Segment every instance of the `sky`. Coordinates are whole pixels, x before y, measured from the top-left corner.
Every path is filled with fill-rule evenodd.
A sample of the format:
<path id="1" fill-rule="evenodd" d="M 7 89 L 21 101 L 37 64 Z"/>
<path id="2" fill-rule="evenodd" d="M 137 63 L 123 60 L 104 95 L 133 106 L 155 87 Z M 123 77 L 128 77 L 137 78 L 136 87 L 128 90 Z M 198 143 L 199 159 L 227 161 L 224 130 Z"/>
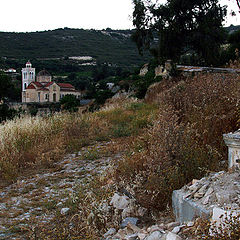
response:
<path id="1" fill-rule="evenodd" d="M 133 28 L 131 18 L 133 10 L 132 0 L 1 0 L 0 5 L 1 12 L 0 13 L 0 31 L 11 32 L 26 32 L 50 30 L 67 27 L 72 28 L 95 29 L 104 29 L 108 27 L 114 29 L 129 29 Z M 235 25 L 240 25 L 240 13 L 237 13 L 237 17 L 227 19 L 226 25 L 234 24 Z M 236 0 L 220 0 L 222 4 L 227 4 L 232 9 L 237 9 L 236 3 L 233 2 Z M 164 3 L 164 0 L 160 0 L 158 1 Z"/>

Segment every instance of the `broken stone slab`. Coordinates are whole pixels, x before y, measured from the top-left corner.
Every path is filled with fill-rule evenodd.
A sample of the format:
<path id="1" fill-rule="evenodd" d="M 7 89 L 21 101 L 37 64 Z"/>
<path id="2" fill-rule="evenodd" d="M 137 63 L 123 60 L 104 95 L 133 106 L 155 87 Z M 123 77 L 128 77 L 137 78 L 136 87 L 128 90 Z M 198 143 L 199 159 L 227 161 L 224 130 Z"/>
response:
<path id="1" fill-rule="evenodd" d="M 163 235 L 160 231 L 155 231 L 151 233 L 146 239 L 147 240 L 160 240 Z"/>
<path id="2" fill-rule="evenodd" d="M 125 236 L 125 239 L 128 240 L 137 240 L 138 239 L 138 235 L 136 234 L 133 234 Z"/>
<path id="3" fill-rule="evenodd" d="M 130 202 L 130 199 L 126 196 L 121 196 L 117 193 L 115 193 L 111 200 L 110 204 L 113 205 L 114 208 L 119 209 L 123 209 L 127 208 Z"/>
<path id="4" fill-rule="evenodd" d="M 182 228 L 186 226 L 187 225 L 182 225 L 174 227 L 172 231 L 170 232 L 177 234 L 181 231 Z"/>
<path id="5" fill-rule="evenodd" d="M 166 240 L 181 240 L 182 238 L 176 234 L 171 232 L 169 232 L 166 237 Z"/>
<path id="6" fill-rule="evenodd" d="M 172 198 L 172 203 L 173 211 L 175 215 L 176 221 L 180 222 L 182 224 L 186 222 L 193 221 L 195 218 L 200 216 L 204 218 L 209 218 L 211 214 L 211 211 L 196 203 L 190 199 L 185 198 L 186 193 L 180 189 L 181 190 L 177 190 L 173 191 Z"/>
<path id="7" fill-rule="evenodd" d="M 124 219 L 120 225 L 121 229 L 122 228 L 128 227 L 127 226 L 129 223 L 135 225 L 136 227 L 139 222 L 139 219 L 137 218 L 132 217 L 128 217 Z"/>
<path id="8" fill-rule="evenodd" d="M 138 233 L 142 230 L 140 228 L 130 222 L 128 222 L 127 227 L 127 228 L 131 230 L 135 233 Z"/>
<path id="9" fill-rule="evenodd" d="M 208 189 L 209 185 L 209 183 L 204 184 L 194 195 L 194 198 L 202 198 L 206 193 Z"/>
<path id="10" fill-rule="evenodd" d="M 164 233 L 163 227 L 162 229 L 159 225 L 154 225 L 150 227 L 149 226 L 147 230 L 150 234 L 151 233 L 155 231 L 158 231 Z"/>
<path id="11" fill-rule="evenodd" d="M 104 235 L 103 234 L 104 238 L 106 238 L 110 236 L 114 236 L 112 235 L 116 234 L 116 229 L 115 228 L 110 228 Z"/>
<path id="12" fill-rule="evenodd" d="M 173 229 L 175 227 L 180 225 L 180 222 L 176 221 L 178 222 L 171 222 L 166 225 L 166 228 L 169 230 Z"/>

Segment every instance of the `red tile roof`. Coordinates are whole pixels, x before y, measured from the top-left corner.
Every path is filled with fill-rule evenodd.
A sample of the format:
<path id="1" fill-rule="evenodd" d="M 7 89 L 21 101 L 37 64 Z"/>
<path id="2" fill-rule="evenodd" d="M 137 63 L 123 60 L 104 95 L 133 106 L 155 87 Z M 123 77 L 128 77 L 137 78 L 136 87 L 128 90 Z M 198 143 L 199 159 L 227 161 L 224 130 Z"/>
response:
<path id="1" fill-rule="evenodd" d="M 70 85 L 72 84 L 66 83 L 57 83 L 58 86 L 60 86 L 60 88 L 73 88 L 74 90 L 74 86 Z"/>
<path id="2" fill-rule="evenodd" d="M 39 89 L 39 91 L 48 91 L 50 90 L 46 88 L 43 88 Z"/>
<path id="3" fill-rule="evenodd" d="M 55 82 L 49 82 L 44 86 L 47 87 L 53 84 Z"/>
<path id="4" fill-rule="evenodd" d="M 39 82 L 33 82 L 30 84 L 33 84 L 37 86 L 38 87 L 43 87 L 43 85 Z"/>
<path id="5" fill-rule="evenodd" d="M 36 89 L 36 88 L 31 82 L 26 89 Z"/>

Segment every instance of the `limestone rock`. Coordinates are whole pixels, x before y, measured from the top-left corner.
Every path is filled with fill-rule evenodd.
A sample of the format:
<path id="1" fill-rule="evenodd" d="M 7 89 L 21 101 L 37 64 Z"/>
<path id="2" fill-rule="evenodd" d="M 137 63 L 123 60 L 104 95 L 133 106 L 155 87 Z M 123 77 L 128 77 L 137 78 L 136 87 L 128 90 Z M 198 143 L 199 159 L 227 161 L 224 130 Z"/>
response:
<path id="1" fill-rule="evenodd" d="M 141 232 L 141 229 L 135 225 L 130 222 L 128 222 L 127 227 L 127 228 L 132 230 L 134 233 L 138 233 Z"/>
<path id="2" fill-rule="evenodd" d="M 147 235 L 147 233 L 141 232 L 137 234 L 139 235 L 138 236 L 139 240 L 145 240 Z"/>
<path id="3" fill-rule="evenodd" d="M 178 222 L 172 222 L 166 225 L 167 230 L 168 229 L 173 229 L 175 227 L 180 225 L 180 223 Z"/>
<path id="4" fill-rule="evenodd" d="M 207 196 L 202 200 L 202 204 L 205 205 L 207 205 L 208 204 L 210 199 L 210 195 Z"/>
<path id="5" fill-rule="evenodd" d="M 189 188 L 189 189 L 191 192 L 195 192 L 201 187 L 199 183 L 199 181 L 195 181 L 194 184 L 192 184 Z"/>
<path id="6" fill-rule="evenodd" d="M 121 224 L 120 227 L 123 228 L 128 227 L 126 226 L 130 223 L 137 226 L 138 222 L 139 224 L 139 219 L 138 218 L 128 217 L 124 219 Z"/>
<path id="7" fill-rule="evenodd" d="M 138 239 L 138 235 L 136 234 L 133 234 L 125 236 L 125 239 L 128 240 L 137 240 Z"/>
<path id="8" fill-rule="evenodd" d="M 69 212 L 70 208 L 62 208 L 60 212 L 62 214 L 60 215 L 65 215 Z"/>
<path id="9" fill-rule="evenodd" d="M 176 226 L 178 227 L 174 227 L 172 231 L 172 233 L 178 234 L 181 230 L 180 226 Z"/>
<path id="10" fill-rule="evenodd" d="M 132 210 L 132 209 L 128 207 L 124 209 L 122 213 L 122 217 L 123 219 L 131 216 Z"/>
<path id="11" fill-rule="evenodd" d="M 205 194 L 205 196 L 207 196 L 211 195 L 214 191 L 215 190 L 211 187 L 210 186 Z"/>
<path id="12" fill-rule="evenodd" d="M 166 237 L 166 240 L 180 240 L 183 239 L 179 236 L 171 232 L 169 232 Z"/>
<path id="13" fill-rule="evenodd" d="M 217 200 L 219 204 L 224 205 L 222 204 L 226 203 L 230 202 L 230 194 L 226 192 L 222 192 L 224 191 L 220 192 L 217 192 L 216 195 Z"/>
<path id="14" fill-rule="evenodd" d="M 159 231 L 155 231 L 151 233 L 146 239 L 147 240 L 161 240 L 161 237 L 164 235 Z"/>
<path id="15" fill-rule="evenodd" d="M 209 184 L 205 184 L 194 194 L 194 198 L 201 198 L 206 194 L 208 186 L 209 186 Z"/>
<path id="16" fill-rule="evenodd" d="M 104 234 L 104 238 L 106 238 L 110 236 L 112 236 L 116 233 L 116 229 L 115 228 L 111 228 Z"/>
<path id="17" fill-rule="evenodd" d="M 147 211 L 147 209 L 142 207 L 139 207 L 137 211 L 137 215 L 140 217 L 143 217 Z"/>
<path id="18" fill-rule="evenodd" d="M 192 221 L 187 223 L 187 227 L 191 227 L 194 226 L 194 222 Z"/>
<path id="19" fill-rule="evenodd" d="M 110 204 L 113 205 L 114 208 L 119 209 L 123 209 L 127 208 L 130 202 L 128 197 L 126 196 L 120 196 L 119 194 L 115 193 L 114 196 L 113 196 L 111 201 Z"/>
<path id="20" fill-rule="evenodd" d="M 154 225 L 150 227 L 146 230 L 150 233 L 151 233 L 155 231 L 157 231 L 164 232 L 162 228 L 161 229 L 158 225 Z"/>

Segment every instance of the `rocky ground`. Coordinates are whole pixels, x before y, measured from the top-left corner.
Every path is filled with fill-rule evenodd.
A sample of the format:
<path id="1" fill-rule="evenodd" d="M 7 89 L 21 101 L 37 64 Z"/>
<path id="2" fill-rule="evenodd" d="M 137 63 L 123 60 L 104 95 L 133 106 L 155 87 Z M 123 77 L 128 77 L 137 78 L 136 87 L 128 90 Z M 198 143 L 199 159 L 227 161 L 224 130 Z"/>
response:
<path id="1" fill-rule="evenodd" d="M 184 194 L 186 199 L 190 199 L 200 206 L 204 207 L 205 209 L 210 210 L 214 207 L 218 207 L 224 209 L 230 209 L 234 210 L 240 208 L 240 175 L 239 171 L 231 173 L 222 171 L 217 173 L 212 173 L 207 177 L 205 177 L 200 180 L 194 180 L 188 185 L 184 186 L 181 190 Z"/>
<path id="2" fill-rule="evenodd" d="M 77 154 L 72 154 L 68 155 L 61 161 L 55 165 L 54 169 L 50 169 L 41 173 L 36 174 L 30 177 L 23 177 L 18 179 L 17 182 L 1 189 L 0 196 L 0 239 L 25 239 L 24 236 L 21 236 L 25 229 L 29 229 L 29 220 L 34 218 L 42 222 L 49 222 L 53 217 L 53 209 L 59 209 L 60 213 L 64 215 L 70 210 L 66 205 L 67 199 L 74 197 L 74 193 L 77 187 L 90 181 L 94 176 L 103 172 L 110 166 L 110 161 L 114 159 L 118 159 L 121 155 L 116 155 L 109 157 L 100 156 L 107 144 L 103 145 L 99 144 L 96 146 L 84 148 Z"/>
<path id="3" fill-rule="evenodd" d="M 71 210 L 67 203 L 70 197 L 72 199 L 79 186 L 84 185 L 91 181 L 97 175 L 104 175 L 107 169 L 112 167 L 113 162 L 121 158 L 120 154 L 107 156 L 105 149 L 109 143 L 105 143 L 83 148 L 78 154 L 70 154 L 65 156 L 63 160 L 55 164 L 54 168 L 42 171 L 32 176 L 27 176 L 19 178 L 16 183 L 10 185 L 2 188 L 0 195 L 0 239 L 27 239 L 25 233 L 29 231 L 30 225 L 34 220 L 35 222 L 48 223 L 54 218 L 54 212 L 58 211 L 62 215 L 67 215 Z M 179 232 L 189 226 L 175 222 L 171 215 L 162 217 L 162 221 L 154 224 L 144 224 L 143 220 L 146 216 L 146 209 L 137 205 L 133 197 L 126 192 L 115 192 L 100 208 L 113 213 L 112 219 L 117 219 L 117 225 L 112 222 L 107 223 L 108 229 L 101 239 L 127 239 L 131 240 L 138 239 L 152 240 L 157 239 L 181 239 Z M 90 222 L 95 217 L 90 214 L 87 220 Z"/>
<path id="4" fill-rule="evenodd" d="M 106 150 L 109 143 L 99 144 L 88 147 L 86 147 L 77 153 L 65 156 L 63 160 L 55 164 L 54 168 L 46 170 L 32 176 L 27 176 L 19 178 L 16 183 L 10 185 L 2 188 L 0 194 L 0 239 L 27 239 L 25 234 L 29 231 L 31 222 L 49 223 L 54 217 L 54 212 L 58 211 L 60 215 L 68 215 L 71 211 L 71 207 L 68 205 L 69 199 L 74 200 L 78 188 L 87 184 L 96 176 L 104 176 L 107 170 L 111 169 L 115 161 L 121 160 L 121 154 L 108 154 Z M 104 240 L 167 240 L 196 239 L 194 232 L 197 228 L 197 222 L 190 222 L 183 224 L 175 221 L 170 211 L 164 214 L 160 214 L 157 219 L 145 209 L 138 205 L 133 196 L 126 190 L 117 191 L 116 188 L 110 197 L 104 201 L 98 206 L 93 206 L 105 215 L 112 215 L 105 231 L 99 239 Z M 235 207 L 239 210 L 240 178 L 239 172 L 230 173 L 218 172 L 200 180 L 195 180 L 180 190 L 185 193 L 186 197 L 191 199 L 198 204 L 202 204 L 205 208 L 210 208 L 215 205 L 222 208 Z M 94 213 L 90 213 L 86 220 L 90 226 L 94 223 L 95 218 Z"/>

